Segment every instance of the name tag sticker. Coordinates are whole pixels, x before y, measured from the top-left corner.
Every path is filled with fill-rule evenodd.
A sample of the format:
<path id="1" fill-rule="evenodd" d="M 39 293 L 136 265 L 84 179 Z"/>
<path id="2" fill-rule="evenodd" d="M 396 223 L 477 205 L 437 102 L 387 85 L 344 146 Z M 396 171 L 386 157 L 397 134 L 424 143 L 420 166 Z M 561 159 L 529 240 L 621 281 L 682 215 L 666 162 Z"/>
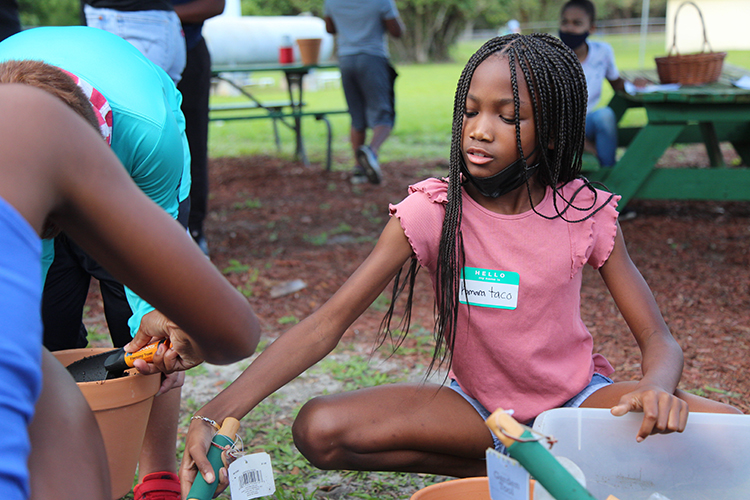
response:
<path id="1" fill-rule="evenodd" d="M 270 455 L 266 453 L 262 452 L 242 456 L 230 464 L 228 472 L 232 500 L 247 500 L 272 495 L 275 491 L 275 485 Z"/>
<path id="2" fill-rule="evenodd" d="M 460 303 L 476 306 L 507 309 L 516 309 L 517 305 L 520 278 L 519 274 L 514 272 L 465 267 L 461 272 L 459 298 Z"/>

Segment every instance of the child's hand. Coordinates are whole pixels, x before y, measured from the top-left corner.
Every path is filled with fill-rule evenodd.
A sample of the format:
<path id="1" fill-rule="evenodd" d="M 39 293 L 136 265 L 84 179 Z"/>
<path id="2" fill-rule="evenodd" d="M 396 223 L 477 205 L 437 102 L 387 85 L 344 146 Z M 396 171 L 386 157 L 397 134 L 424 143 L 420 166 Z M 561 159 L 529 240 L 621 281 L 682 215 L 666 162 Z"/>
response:
<path id="1" fill-rule="evenodd" d="M 653 84 L 653 82 L 645 78 L 641 77 L 638 77 L 633 80 L 633 84 L 637 87 L 639 88 L 643 88 L 649 85 Z"/>
<path id="2" fill-rule="evenodd" d="M 199 420 L 193 420 L 190 424 L 186 439 L 184 455 L 179 468 L 179 475 L 183 499 L 187 496 L 197 475 L 201 473 L 208 484 L 214 482 L 215 478 L 213 467 L 207 456 L 215 431 L 211 426 Z M 226 467 L 222 467 L 219 471 L 219 482 L 217 486 L 216 495 L 225 489 L 229 483 Z M 222 453 L 222 459 L 226 465 L 225 453 Z"/>
<path id="3" fill-rule="evenodd" d="M 133 340 L 124 347 L 126 352 L 133 352 L 157 339 L 166 338 L 170 341 L 167 348 L 160 346 L 150 363 L 140 360 L 134 360 L 134 366 L 143 374 L 149 374 L 159 372 L 166 374 L 186 370 L 203 362 L 203 358 L 198 352 L 189 336 L 174 323 L 158 311 L 154 310 L 143 316 L 140 327 Z"/>
<path id="4" fill-rule="evenodd" d="M 636 440 L 640 442 L 650 435 L 684 431 L 689 411 L 687 402 L 656 386 L 638 386 L 635 390 L 622 396 L 618 404 L 611 408 L 611 413 L 616 416 L 621 416 L 632 411 L 642 411 L 644 415 L 642 424 L 637 434 Z"/>

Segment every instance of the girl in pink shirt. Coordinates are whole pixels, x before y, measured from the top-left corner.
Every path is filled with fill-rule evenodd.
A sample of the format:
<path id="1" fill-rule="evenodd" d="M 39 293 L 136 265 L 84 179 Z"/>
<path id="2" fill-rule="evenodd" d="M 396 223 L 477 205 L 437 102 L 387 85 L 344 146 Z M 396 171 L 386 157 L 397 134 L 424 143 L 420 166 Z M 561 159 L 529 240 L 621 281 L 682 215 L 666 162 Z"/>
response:
<path id="1" fill-rule="evenodd" d="M 392 384 L 315 398 L 303 406 L 293 426 L 294 442 L 306 458 L 319 468 L 421 472 L 458 476 L 486 475 L 485 451 L 494 441 L 482 418 L 498 408 L 513 409 L 518 420 L 528 422 L 544 410 L 562 406 L 605 407 L 617 416 L 632 411 L 644 412 L 643 422 L 635 438 L 684 430 L 689 410 L 733 412 L 733 408 L 677 390 L 683 363 L 682 351 L 669 332 L 646 283 L 629 258 L 617 221 L 617 195 L 595 189 L 580 173 L 587 97 L 584 74 L 574 53 L 551 35 L 510 35 L 490 40 L 470 59 L 459 81 L 455 99 L 449 179 L 430 179 L 412 186 L 408 198 L 391 208 L 392 217 L 371 254 L 339 290 L 323 306 L 268 347 L 237 380 L 197 413 L 220 422 L 226 417 L 242 418 L 259 402 L 329 353 L 352 323 L 396 276 L 396 283 L 409 283 L 419 266 L 431 273 L 437 306 L 435 363 L 446 362 L 454 386 Z M 601 356 L 593 354 L 592 339 L 580 317 L 581 270 L 586 263 L 598 269 L 642 351 L 643 377 L 639 381 L 611 383 L 612 366 Z M 205 457 L 213 431 L 205 422 L 195 419 L 190 427 L 180 474 L 185 489 L 199 470 L 205 475 L 211 469 Z M 382 335 L 390 335 L 390 313 L 385 320 Z M 394 284 L 394 296 L 404 287 Z"/>

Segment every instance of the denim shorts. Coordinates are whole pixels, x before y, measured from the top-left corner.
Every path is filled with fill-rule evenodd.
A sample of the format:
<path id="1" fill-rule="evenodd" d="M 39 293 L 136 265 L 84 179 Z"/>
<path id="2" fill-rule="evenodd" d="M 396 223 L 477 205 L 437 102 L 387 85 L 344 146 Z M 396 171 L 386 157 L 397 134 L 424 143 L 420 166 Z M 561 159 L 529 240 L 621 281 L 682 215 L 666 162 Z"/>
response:
<path id="1" fill-rule="evenodd" d="M 166 72 L 175 83 L 179 82 L 186 63 L 186 46 L 181 24 L 178 15 L 173 11 L 152 10 L 144 11 L 121 11 L 104 8 L 96 8 L 84 4 L 84 11 L 87 25 L 110 32 L 126 40 L 136 47 L 143 55 Z"/>
<path id="2" fill-rule="evenodd" d="M 611 379 L 598 373 L 594 373 L 590 383 L 580 392 L 561 406 L 564 407 L 577 408 L 592 394 L 599 389 L 613 383 Z M 466 394 L 455 380 L 452 378 L 449 387 L 462 396 L 465 400 L 471 404 L 485 421 L 491 414 L 480 402 Z M 507 454 L 507 450 L 500 440 L 493 434 L 492 435 L 494 446 L 497 451 L 501 453 Z M 533 420 L 525 425 L 533 426 Z"/>
<path id="3" fill-rule="evenodd" d="M 360 131 L 380 125 L 393 127 L 395 120 L 394 97 L 394 88 L 395 74 L 387 58 L 368 54 L 357 54 L 355 55 L 341 56 L 339 62 L 342 78 L 342 85 L 351 118 L 351 126 L 356 130 Z"/>

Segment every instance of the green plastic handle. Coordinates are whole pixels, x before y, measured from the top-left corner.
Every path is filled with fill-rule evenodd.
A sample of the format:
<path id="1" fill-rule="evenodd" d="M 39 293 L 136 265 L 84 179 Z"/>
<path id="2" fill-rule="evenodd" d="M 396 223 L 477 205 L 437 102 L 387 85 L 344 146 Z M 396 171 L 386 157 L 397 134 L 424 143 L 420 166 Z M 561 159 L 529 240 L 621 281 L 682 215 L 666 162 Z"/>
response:
<path id="1" fill-rule="evenodd" d="M 527 442 L 516 441 L 507 448 L 511 457 L 515 459 L 557 500 L 596 500 L 559 462 L 546 448 L 537 441 L 531 432 L 525 430 L 520 438 L 535 439 Z"/>
<path id="2" fill-rule="evenodd" d="M 219 475 L 219 471 L 223 464 L 221 457 L 223 447 L 233 444 L 233 440 L 226 436 L 221 434 L 216 434 L 211 441 L 220 447 L 212 445 L 207 453 L 207 457 L 213 467 L 215 478 L 212 483 L 207 483 L 203 477 L 202 474 L 198 473 L 188 494 L 188 500 L 210 500 L 212 499 L 218 485 Z"/>

